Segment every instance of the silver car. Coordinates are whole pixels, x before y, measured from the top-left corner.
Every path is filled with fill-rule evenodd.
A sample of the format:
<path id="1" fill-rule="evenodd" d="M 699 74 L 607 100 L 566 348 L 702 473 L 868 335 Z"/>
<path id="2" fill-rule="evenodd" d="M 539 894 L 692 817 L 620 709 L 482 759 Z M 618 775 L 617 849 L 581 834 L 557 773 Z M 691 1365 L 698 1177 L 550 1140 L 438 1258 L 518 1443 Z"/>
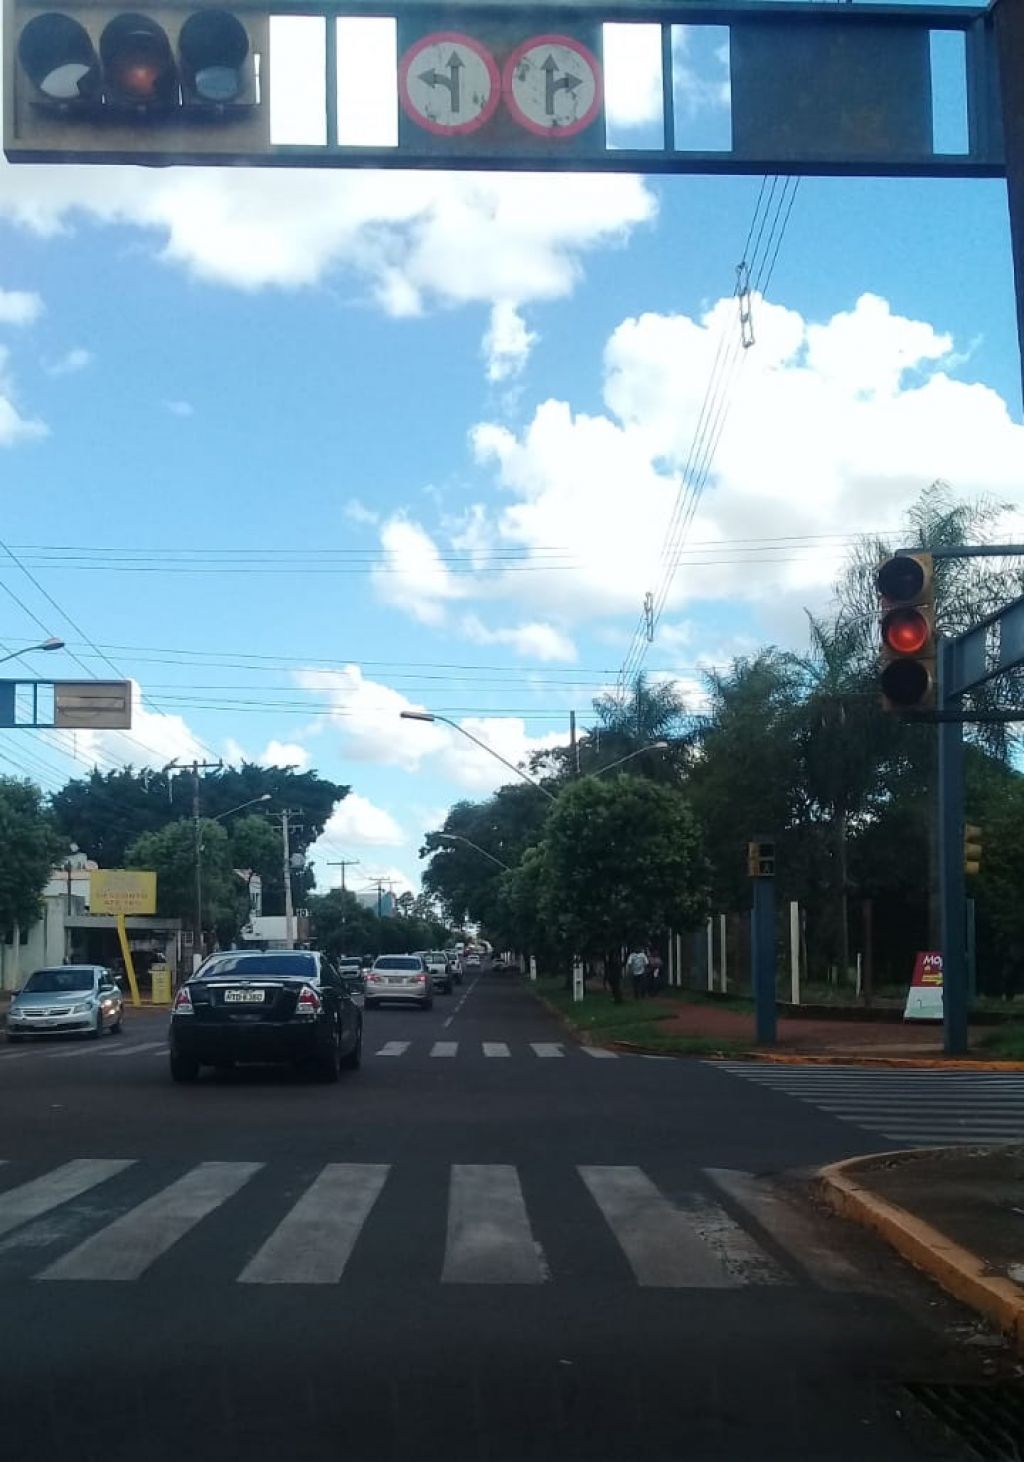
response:
<path id="1" fill-rule="evenodd" d="M 419 956 L 424 962 L 430 975 L 433 988 L 447 994 L 452 994 L 453 978 L 449 968 L 447 958 L 443 951 L 418 951 Z"/>
<path id="2" fill-rule="evenodd" d="M 12 1000 L 7 1019 L 7 1040 L 17 1042 L 29 1035 L 60 1034 L 84 1034 L 98 1039 L 107 1029 L 116 1034 L 122 1030 L 124 997 L 109 970 L 96 965 L 66 965 L 36 970 Z"/>
<path id="3" fill-rule="evenodd" d="M 425 962 L 418 954 L 380 955 L 366 975 L 365 990 L 365 1005 L 368 1010 L 384 1002 L 402 1001 L 414 1001 L 427 1011 L 433 1006 L 433 984 Z"/>

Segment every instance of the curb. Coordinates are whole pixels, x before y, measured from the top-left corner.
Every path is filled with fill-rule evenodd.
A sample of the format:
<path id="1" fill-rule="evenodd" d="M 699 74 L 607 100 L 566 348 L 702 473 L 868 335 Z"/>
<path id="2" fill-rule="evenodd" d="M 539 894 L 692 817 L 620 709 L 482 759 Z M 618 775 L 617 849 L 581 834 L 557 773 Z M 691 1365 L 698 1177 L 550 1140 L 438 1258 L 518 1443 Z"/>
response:
<path id="1" fill-rule="evenodd" d="M 906 1152 L 887 1152 L 850 1159 L 829 1165 L 819 1171 L 818 1178 L 823 1197 L 836 1213 L 878 1234 L 914 1266 L 931 1277 L 952 1296 L 984 1315 L 1002 1330 L 1019 1353 L 1024 1354 L 1024 1290 L 1008 1279 L 991 1274 L 985 1261 L 915 1215 L 862 1187 L 852 1174 L 862 1166 L 883 1157 L 888 1159 L 920 1154 L 930 1149 L 913 1149 Z"/>

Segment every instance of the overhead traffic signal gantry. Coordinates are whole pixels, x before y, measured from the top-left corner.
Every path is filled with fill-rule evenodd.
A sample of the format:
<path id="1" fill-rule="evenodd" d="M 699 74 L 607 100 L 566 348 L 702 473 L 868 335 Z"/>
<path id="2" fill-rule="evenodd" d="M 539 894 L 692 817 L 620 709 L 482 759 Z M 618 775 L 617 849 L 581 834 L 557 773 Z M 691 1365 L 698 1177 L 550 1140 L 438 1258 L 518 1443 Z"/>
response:
<path id="1" fill-rule="evenodd" d="M 15 0 L 5 8 L 5 52 L 16 61 L 7 71 L 6 128 L 9 155 L 27 160 L 92 154 L 115 161 L 173 161 L 175 148 L 188 155 L 229 155 L 269 147 L 267 14 L 256 10 L 233 11 L 210 4 L 128 11 L 80 0 L 58 12 Z"/>
<path id="2" fill-rule="evenodd" d="M 934 706 L 936 691 L 936 645 L 933 560 L 930 552 L 900 553 L 885 561 L 877 571 L 876 584 L 880 599 L 880 686 L 884 708 L 896 712 L 926 710 Z"/>

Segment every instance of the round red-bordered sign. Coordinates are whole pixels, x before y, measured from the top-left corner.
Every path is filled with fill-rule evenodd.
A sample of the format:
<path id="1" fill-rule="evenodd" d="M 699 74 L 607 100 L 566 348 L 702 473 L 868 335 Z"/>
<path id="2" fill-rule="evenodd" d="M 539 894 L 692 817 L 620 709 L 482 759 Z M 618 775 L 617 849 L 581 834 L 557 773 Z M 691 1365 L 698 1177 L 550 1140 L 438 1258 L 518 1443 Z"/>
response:
<path id="1" fill-rule="evenodd" d="M 464 135 L 480 128 L 493 116 L 501 99 L 501 78 L 495 60 L 483 45 L 470 36 L 455 32 L 435 32 L 423 37 L 408 49 L 400 62 L 398 76 L 400 102 L 405 113 L 419 126 L 438 136 Z"/>
<path id="2" fill-rule="evenodd" d="M 574 136 L 590 126 L 602 109 L 603 87 L 600 63 L 590 50 L 574 37 L 558 34 L 545 34 L 527 39 L 508 58 L 503 68 L 502 89 L 509 111 L 518 123 L 535 135 L 559 138 Z"/>

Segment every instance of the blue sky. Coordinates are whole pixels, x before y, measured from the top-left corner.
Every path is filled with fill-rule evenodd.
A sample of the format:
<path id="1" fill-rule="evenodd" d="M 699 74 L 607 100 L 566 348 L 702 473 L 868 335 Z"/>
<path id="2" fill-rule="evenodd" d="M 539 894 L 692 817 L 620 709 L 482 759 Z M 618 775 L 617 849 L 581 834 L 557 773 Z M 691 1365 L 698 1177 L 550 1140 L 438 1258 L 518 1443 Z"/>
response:
<path id="1" fill-rule="evenodd" d="M 664 591 L 664 609 L 645 663 L 699 697 L 699 669 L 766 640 L 800 644 L 806 607 L 820 607 L 851 533 L 889 528 L 933 477 L 1020 507 L 1023 432 L 1004 185 L 994 181 L 803 180 L 765 299 L 754 297 L 755 344 L 720 389 L 730 411 L 675 574 L 663 560 L 665 538 L 720 338 L 731 348 L 739 331 L 732 284 L 760 189 L 760 179 L 258 173 L 9 167 L 0 168 L 0 465 L 4 537 L 62 612 L 8 559 L 0 592 L 0 642 L 13 649 L 51 632 L 65 637 L 82 660 L 49 655 L 45 669 L 72 675 L 120 670 L 142 686 L 132 740 L 25 733 L 0 736 L 4 771 L 28 770 L 49 789 L 90 765 L 204 753 L 279 758 L 314 767 L 353 786 L 317 856 L 360 858 L 360 874 L 416 879 L 420 838 L 456 797 L 486 793 L 502 769 L 445 728 L 401 722 L 403 706 L 442 709 L 513 759 L 559 735 L 623 663 L 645 590 Z M 643 120 L 643 95 L 624 102 L 626 124 Z"/>

